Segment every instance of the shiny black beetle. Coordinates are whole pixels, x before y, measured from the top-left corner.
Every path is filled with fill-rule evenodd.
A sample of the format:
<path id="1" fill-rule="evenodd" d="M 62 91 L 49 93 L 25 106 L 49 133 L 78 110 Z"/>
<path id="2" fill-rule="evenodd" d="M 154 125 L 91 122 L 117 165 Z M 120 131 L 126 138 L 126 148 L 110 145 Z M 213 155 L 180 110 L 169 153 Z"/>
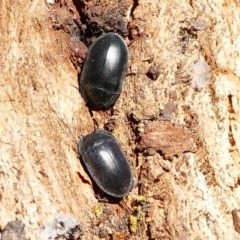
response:
<path id="1" fill-rule="evenodd" d="M 123 82 L 126 76 L 128 65 L 128 49 L 126 44 L 122 38 L 118 34 L 112 33 L 108 33 L 99 37 L 90 47 L 87 54 L 81 74 L 79 82 L 80 87 L 80 91 L 84 99 L 91 108 L 96 109 L 106 109 L 112 107 L 121 94 Z"/>
<path id="2" fill-rule="evenodd" d="M 128 161 L 115 138 L 111 133 L 104 130 L 97 130 L 81 139 L 78 145 L 79 152 L 86 167 L 92 178 L 99 188 L 109 195 L 117 198 L 121 198 L 128 194 L 128 193 L 132 188 L 133 184 L 131 168 Z"/>

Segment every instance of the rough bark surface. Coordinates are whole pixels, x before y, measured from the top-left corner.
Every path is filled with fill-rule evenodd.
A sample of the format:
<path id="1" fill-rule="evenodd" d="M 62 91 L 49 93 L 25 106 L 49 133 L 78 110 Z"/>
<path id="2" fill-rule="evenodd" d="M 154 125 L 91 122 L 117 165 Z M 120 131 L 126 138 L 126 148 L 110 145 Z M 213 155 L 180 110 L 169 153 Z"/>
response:
<path id="1" fill-rule="evenodd" d="M 0 227 L 3 231 L 9 222 L 15 221 L 26 228 L 14 232 L 11 228 L 11 234 L 26 234 L 26 239 L 39 239 L 41 229 L 59 213 L 74 216 L 79 222 L 84 234 L 81 239 L 239 239 L 240 179 L 240 37 L 240 1 L 162 1 L 156 0 L 120 1 L 48 1 L 6 0 L 0 2 L 0 53 L 0 85 L 1 100 L 0 105 Z M 79 93 L 78 78 L 87 48 L 93 39 L 108 30 L 120 33 L 129 45 L 130 63 L 123 91 L 112 111 L 89 111 Z M 131 164 L 136 184 L 128 196 L 119 202 L 111 201 L 100 205 L 95 195 L 96 189 L 80 161 L 77 147 L 78 139 L 97 128 L 110 130 L 121 144 Z M 7 227 L 1 236 L 6 236 Z"/>

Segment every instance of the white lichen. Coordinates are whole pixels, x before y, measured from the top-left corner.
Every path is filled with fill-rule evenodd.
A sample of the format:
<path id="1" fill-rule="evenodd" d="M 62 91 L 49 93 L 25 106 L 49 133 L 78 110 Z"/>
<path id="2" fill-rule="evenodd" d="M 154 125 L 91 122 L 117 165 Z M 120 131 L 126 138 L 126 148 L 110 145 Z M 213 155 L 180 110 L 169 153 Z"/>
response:
<path id="1" fill-rule="evenodd" d="M 192 86 L 195 88 L 203 88 L 207 86 L 210 82 L 211 75 L 210 70 L 211 72 L 211 67 L 206 63 L 203 57 L 200 57 L 195 63 L 193 68 L 192 77 Z"/>
<path id="2" fill-rule="evenodd" d="M 49 4 L 55 4 L 55 0 L 47 0 L 45 1 Z"/>
<path id="3" fill-rule="evenodd" d="M 71 216 L 67 216 L 61 213 L 57 213 L 59 214 L 56 214 L 53 220 L 49 222 L 45 225 L 40 233 L 40 235 L 39 239 L 42 240 L 52 240 L 57 239 L 60 237 L 66 237 L 63 239 L 72 239 L 71 237 L 75 237 L 74 239 L 77 239 L 83 234 L 77 219 Z"/>

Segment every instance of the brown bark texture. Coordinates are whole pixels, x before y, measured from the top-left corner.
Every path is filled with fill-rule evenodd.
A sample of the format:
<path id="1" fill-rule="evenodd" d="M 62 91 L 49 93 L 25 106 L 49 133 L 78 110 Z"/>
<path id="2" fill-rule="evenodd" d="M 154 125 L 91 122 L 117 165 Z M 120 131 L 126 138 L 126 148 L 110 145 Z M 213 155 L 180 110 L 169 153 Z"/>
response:
<path id="1" fill-rule="evenodd" d="M 240 4 L 239 0 L 217 1 L 107 0 L 66 0 L 54 1 L 0 0 L 0 96 L 0 226 L 2 239 L 45 239 L 41 229 L 66 228 L 66 220 L 72 224 L 63 235 L 54 235 L 55 239 L 180 239 L 240 239 L 240 148 Z M 130 55 L 128 73 L 124 83 L 122 94 L 112 109 L 104 111 L 90 111 L 79 92 L 78 79 L 88 47 L 97 36 L 111 31 L 119 33 L 127 43 Z M 77 149 L 78 139 L 95 130 L 103 128 L 112 132 L 121 145 L 132 167 L 135 184 L 131 192 L 120 201 L 111 200 L 101 203 L 96 195 L 99 191 L 92 181 L 82 163 Z"/>

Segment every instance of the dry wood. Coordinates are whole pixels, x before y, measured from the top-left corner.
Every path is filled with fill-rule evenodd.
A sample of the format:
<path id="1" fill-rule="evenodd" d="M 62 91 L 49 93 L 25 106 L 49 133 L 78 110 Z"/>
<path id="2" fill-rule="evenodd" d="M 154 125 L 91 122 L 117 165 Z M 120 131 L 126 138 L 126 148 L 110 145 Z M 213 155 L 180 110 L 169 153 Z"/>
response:
<path id="1" fill-rule="evenodd" d="M 79 222 L 84 233 L 83 239 L 240 239 L 237 212 L 233 209 L 240 209 L 240 62 L 239 54 L 240 46 L 240 1 L 161 1 L 157 0 L 115 1 L 53 1 L 1 0 L 0 5 L 0 53 L 0 91 L 1 95 L 0 108 L 0 226 L 3 231 L 8 222 L 19 220 L 25 225 L 26 238 L 31 239 L 38 239 L 43 226 L 58 213 L 74 216 Z M 123 92 L 112 111 L 90 113 L 78 91 L 78 76 L 87 48 L 83 42 L 88 43 L 96 36 L 91 31 L 95 26 L 93 22 L 98 24 L 95 34 L 100 34 L 111 29 L 124 35 L 130 51 L 130 64 Z M 95 129 L 104 127 L 112 132 L 121 144 L 131 163 L 136 181 L 136 186 L 129 195 L 119 203 L 105 203 L 100 219 L 95 216 L 98 200 L 95 196 L 96 190 L 80 161 L 77 149 L 78 139 Z M 185 142 L 192 141 L 195 148 L 191 145 L 171 151 L 167 158 L 161 151 L 143 151 L 149 147 L 147 142 L 142 142 L 146 126 L 152 126 L 163 120 L 170 126 L 174 126 Z M 192 86 L 192 79 L 202 81 L 209 75 L 200 70 L 197 78 L 192 75 L 199 59 L 203 59 L 210 68 L 211 77 L 208 85 L 194 83 L 197 89 Z M 129 215 L 138 216 L 135 235 L 129 232 Z M 162 129 L 154 127 L 154 137 L 162 136 Z M 146 196 L 146 202 L 138 202 L 139 195 Z M 191 134 L 187 139 L 183 129 L 187 129 Z M 86 25 L 79 23 L 84 17 Z M 171 128 L 171 137 L 175 130 Z"/>

